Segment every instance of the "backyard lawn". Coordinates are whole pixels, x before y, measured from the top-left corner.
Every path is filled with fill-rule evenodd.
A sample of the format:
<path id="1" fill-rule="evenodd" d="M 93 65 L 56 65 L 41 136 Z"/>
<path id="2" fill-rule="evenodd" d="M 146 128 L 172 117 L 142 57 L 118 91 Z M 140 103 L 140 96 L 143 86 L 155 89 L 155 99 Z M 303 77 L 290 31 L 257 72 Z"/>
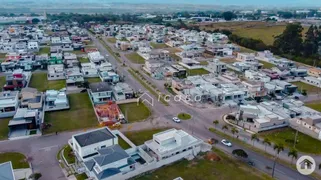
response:
<path id="1" fill-rule="evenodd" d="M 39 50 L 38 54 L 37 52 L 38 55 L 43 54 L 49 54 L 50 52 L 50 47 L 41 47 Z"/>
<path id="2" fill-rule="evenodd" d="M 0 79 L 0 90 L 1 92 L 3 87 L 6 83 L 6 77 L 5 76 L 1 76 Z"/>
<path id="3" fill-rule="evenodd" d="M 119 146 L 123 148 L 125 150 L 131 148 L 131 146 L 124 140 L 118 135 L 117 134 L 118 138 L 118 142 Z"/>
<path id="4" fill-rule="evenodd" d="M 70 105 L 70 109 L 68 110 L 67 110 L 48 112 L 45 113 L 45 121 L 46 123 L 50 123 L 53 125 L 48 130 L 44 130 L 46 134 L 50 133 L 70 130 L 74 130 L 87 128 L 98 127 L 98 122 L 94 111 L 88 95 L 87 93 L 78 93 L 76 94 L 72 94 L 68 95 Z"/>
<path id="5" fill-rule="evenodd" d="M 68 144 L 64 149 L 63 155 L 66 160 L 68 163 L 68 164 L 72 164 L 75 163 L 75 157 L 73 153 L 72 149 Z"/>
<path id="6" fill-rule="evenodd" d="M 31 78 L 31 80 L 29 86 L 30 87 L 32 87 L 38 89 L 38 91 L 43 91 L 41 92 L 48 90 L 54 89 L 55 90 L 59 90 L 63 88 L 65 88 L 65 80 L 57 80 L 51 81 L 47 80 L 47 73 L 34 73 Z"/>
<path id="7" fill-rule="evenodd" d="M 315 94 L 319 92 L 321 92 L 321 89 L 312 85 L 302 82 L 298 82 L 300 81 L 296 82 L 292 82 L 292 84 L 296 85 L 298 87 L 298 91 L 300 92 L 304 90 L 306 90 L 307 94 Z"/>
<path id="8" fill-rule="evenodd" d="M 146 104 L 140 103 L 137 106 L 137 104 L 135 101 L 134 103 L 122 104 L 119 105 L 119 107 L 127 120 L 130 123 L 144 120 L 149 117 L 151 113 L 149 109 L 144 105 Z"/>
<path id="9" fill-rule="evenodd" d="M 200 65 L 204 65 L 204 66 L 208 65 L 208 62 L 206 61 L 200 61 Z"/>
<path id="10" fill-rule="evenodd" d="M 9 130 L 8 125 L 9 121 L 13 118 L 1 118 L 0 121 L 0 140 L 7 139 L 8 137 Z"/>
<path id="11" fill-rule="evenodd" d="M 190 161 L 184 159 L 167 166 L 162 167 L 151 173 L 137 178 L 137 180 L 162 179 L 166 180 L 173 179 L 179 177 L 183 178 L 185 180 L 195 180 L 199 179 L 204 180 L 216 180 L 227 179 L 250 180 L 263 180 L 272 179 L 267 175 L 260 172 L 244 163 L 233 158 L 229 156 L 218 150 L 213 150 L 215 156 L 221 159 L 218 161 L 212 161 L 207 158 L 206 159 L 206 155 L 201 155 L 194 159 Z"/>
<path id="12" fill-rule="evenodd" d="M 79 50 L 75 50 L 70 52 L 73 53 L 77 55 L 87 54 L 86 53 L 86 52 Z"/>
<path id="13" fill-rule="evenodd" d="M 6 54 L 7 53 L 0 53 L 0 58 L 3 59 L 5 58 Z"/>
<path id="14" fill-rule="evenodd" d="M 150 140 L 153 138 L 153 134 L 155 134 L 167 130 L 164 128 L 157 128 L 153 129 L 139 131 L 136 131 L 126 132 L 125 135 L 129 140 L 133 142 L 136 146 L 139 145 L 143 144 L 145 141 Z"/>
<path id="15" fill-rule="evenodd" d="M 188 76 L 192 76 L 201 75 L 208 74 L 210 73 L 206 70 L 202 68 L 198 69 L 187 69 L 187 72 Z"/>
<path id="16" fill-rule="evenodd" d="M 306 105 L 306 106 L 318 111 L 321 112 L 321 102 L 319 101 L 317 102 L 313 102 L 304 104 Z"/>
<path id="17" fill-rule="evenodd" d="M 86 180 L 88 178 L 86 174 L 84 173 L 80 174 L 75 175 L 76 179 L 79 180 Z"/>
<path id="18" fill-rule="evenodd" d="M 8 152 L 4 153 L 0 153 L 0 164 L 6 162 L 11 161 L 12 163 L 13 169 L 29 168 L 29 165 L 27 161 L 26 163 L 26 158 L 23 154 L 15 152 Z"/>
<path id="19" fill-rule="evenodd" d="M 294 129 L 290 128 L 281 128 L 283 129 L 279 129 L 261 133 L 259 135 L 264 138 L 267 137 L 274 143 L 281 143 L 285 145 L 285 146 L 289 148 L 293 147 L 296 132 Z M 301 152 L 315 154 L 321 154 L 321 141 L 320 141 L 302 133 L 298 132 L 297 140 L 296 149 Z"/>
<path id="20" fill-rule="evenodd" d="M 165 44 L 163 43 L 157 43 L 151 42 L 150 45 L 155 49 L 161 49 L 169 47 Z"/>
<path id="21" fill-rule="evenodd" d="M 89 82 L 90 83 L 102 82 L 100 81 L 102 80 L 98 77 L 93 77 L 91 78 L 86 78 L 85 80 Z"/>
<path id="22" fill-rule="evenodd" d="M 80 63 L 86 63 L 90 62 L 88 57 L 79 57 L 78 59 Z"/>
<path id="23" fill-rule="evenodd" d="M 117 39 L 115 38 L 107 38 L 107 41 L 110 43 L 116 43 Z"/>
<path id="24" fill-rule="evenodd" d="M 274 67 L 275 67 L 275 65 L 271 63 L 263 61 L 259 61 L 259 63 L 263 64 L 263 68 L 266 69 L 270 69 Z"/>
<path id="25" fill-rule="evenodd" d="M 140 56 L 140 55 L 135 52 L 131 53 L 125 55 L 127 58 L 128 59 L 133 63 L 138 64 L 144 64 L 145 62 L 144 58 Z"/>

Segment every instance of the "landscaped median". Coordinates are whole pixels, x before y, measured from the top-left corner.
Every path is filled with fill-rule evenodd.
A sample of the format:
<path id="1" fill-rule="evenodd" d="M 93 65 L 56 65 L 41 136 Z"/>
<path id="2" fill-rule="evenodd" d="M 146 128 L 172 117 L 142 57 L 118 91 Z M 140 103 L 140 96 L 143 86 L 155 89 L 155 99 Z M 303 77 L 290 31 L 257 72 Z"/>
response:
<path id="1" fill-rule="evenodd" d="M 16 152 L 7 152 L 3 153 L 0 153 L 0 164 L 4 163 L 5 162 L 11 161 L 14 170 L 15 169 L 19 169 L 30 168 L 29 163 L 27 159 L 23 154 Z"/>
<path id="2" fill-rule="evenodd" d="M 153 95 L 158 99 L 160 100 L 160 102 L 167 106 L 169 105 L 167 101 L 165 101 L 164 97 L 165 95 L 157 93 L 157 90 L 154 89 L 154 87 L 152 87 L 151 83 L 150 83 L 146 80 L 145 79 L 139 72 L 132 69 L 128 69 L 128 72 L 138 81 Z M 161 96 L 161 98 L 158 97 Z"/>
<path id="3" fill-rule="evenodd" d="M 110 46 L 106 44 L 103 39 L 99 38 L 98 38 L 101 44 L 102 43 L 106 49 L 118 62 L 122 63 L 122 61 L 117 54 L 113 51 L 111 47 L 108 47 Z"/>
<path id="4" fill-rule="evenodd" d="M 180 113 L 179 115 L 178 113 L 178 118 L 182 120 L 187 120 L 191 119 L 191 115 L 186 113 Z"/>
<path id="5" fill-rule="evenodd" d="M 132 63 L 139 64 L 143 64 L 145 63 L 145 59 L 138 54 L 139 53 L 134 52 L 132 53 L 130 53 L 125 55 L 127 59 L 131 61 Z"/>

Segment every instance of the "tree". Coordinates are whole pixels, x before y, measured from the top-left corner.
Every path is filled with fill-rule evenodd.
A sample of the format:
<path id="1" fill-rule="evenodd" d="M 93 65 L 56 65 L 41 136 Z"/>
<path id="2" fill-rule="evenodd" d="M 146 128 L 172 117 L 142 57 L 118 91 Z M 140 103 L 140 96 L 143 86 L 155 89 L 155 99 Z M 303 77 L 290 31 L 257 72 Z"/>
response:
<path id="1" fill-rule="evenodd" d="M 236 18 L 236 16 L 233 12 L 229 11 L 224 12 L 222 13 L 222 17 L 227 21 L 229 21 L 233 19 L 234 18 Z"/>
<path id="2" fill-rule="evenodd" d="M 229 129 L 227 125 L 223 125 L 222 128 L 222 129 L 224 132 L 225 134 L 225 131 Z"/>
<path id="3" fill-rule="evenodd" d="M 243 158 L 247 158 L 248 156 L 248 154 L 242 149 L 236 149 L 231 152 L 233 153 L 231 154 L 236 155 Z"/>
<path id="4" fill-rule="evenodd" d="M 266 149 L 267 145 L 271 146 L 271 142 L 270 139 L 266 137 L 265 139 L 264 137 L 263 143 L 265 146 L 265 151 L 266 153 Z"/>
<path id="5" fill-rule="evenodd" d="M 231 130 L 231 132 L 233 135 L 238 133 L 239 132 L 234 126 Z"/>
<path id="6" fill-rule="evenodd" d="M 218 120 L 214 120 L 213 123 L 215 125 L 215 129 L 216 127 L 219 123 L 219 121 Z"/>
<path id="7" fill-rule="evenodd" d="M 291 165 L 293 163 L 293 159 L 297 159 L 298 157 L 298 151 L 295 149 L 294 148 L 290 149 L 290 151 L 288 153 L 288 157 L 292 156 L 291 157 Z"/>
<path id="8" fill-rule="evenodd" d="M 29 178 L 35 180 L 37 180 L 41 178 L 42 176 L 42 174 L 40 173 L 34 173 L 30 175 Z"/>
<path id="9" fill-rule="evenodd" d="M 303 44 L 303 55 L 306 57 L 310 57 L 318 52 L 318 39 L 317 34 L 318 36 L 318 30 L 312 25 L 311 25 L 306 33 L 305 38 L 305 40 Z"/>
<path id="10" fill-rule="evenodd" d="M 284 145 L 282 144 L 275 144 L 273 148 L 276 152 L 275 159 L 274 160 L 272 173 L 272 177 L 274 177 L 274 173 L 277 159 L 280 152 L 284 151 Z"/>
<path id="11" fill-rule="evenodd" d="M 282 54 L 299 55 L 301 54 L 302 46 L 302 42 L 303 42 L 302 38 L 302 34 L 303 28 L 301 25 L 302 24 L 295 23 L 291 23 L 293 24 L 288 24 L 282 34 L 275 37 L 275 40 L 273 45 L 275 49 L 276 50 L 280 53 Z"/>
<path id="12" fill-rule="evenodd" d="M 259 138 L 257 134 L 252 134 L 251 137 L 251 139 L 253 143 L 252 145 L 254 146 L 254 142 L 256 141 L 259 141 Z"/>
<path id="13" fill-rule="evenodd" d="M 32 24 L 37 24 L 41 21 L 37 18 L 33 18 L 32 20 Z"/>

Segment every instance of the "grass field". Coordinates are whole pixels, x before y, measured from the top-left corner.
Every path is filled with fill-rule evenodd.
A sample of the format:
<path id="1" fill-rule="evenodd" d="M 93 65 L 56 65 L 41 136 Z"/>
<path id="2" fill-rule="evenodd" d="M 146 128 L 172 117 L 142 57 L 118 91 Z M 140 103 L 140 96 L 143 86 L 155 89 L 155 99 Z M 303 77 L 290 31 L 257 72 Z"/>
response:
<path id="1" fill-rule="evenodd" d="M 13 168 L 14 169 L 29 168 L 29 165 L 27 161 L 26 163 L 26 158 L 23 154 L 15 152 L 8 152 L 4 153 L 0 153 L 0 164 L 6 162 L 11 161 Z"/>
<path id="2" fill-rule="evenodd" d="M 0 121 L 0 140 L 7 139 L 8 137 L 9 131 L 8 124 L 11 118 L 1 118 Z"/>
<path id="3" fill-rule="evenodd" d="M 75 163 L 75 157 L 72 153 L 72 149 L 68 144 L 64 149 L 63 155 L 66 160 L 68 163 L 69 164 L 71 164 Z"/>
<path id="4" fill-rule="evenodd" d="M 90 62 L 89 59 L 90 58 L 85 57 L 81 57 L 77 59 L 80 61 L 78 62 L 82 63 L 86 63 Z"/>
<path id="5" fill-rule="evenodd" d="M 281 128 L 283 129 L 279 129 L 261 133 L 259 135 L 263 138 L 267 137 L 274 143 L 281 143 L 285 145 L 285 146 L 289 148 L 293 147 L 296 132 L 294 129 L 290 128 Z M 320 141 L 302 133 L 298 132 L 298 135 L 297 139 L 298 143 L 296 145 L 296 149 L 301 152 L 315 154 L 320 154 L 321 152 L 321 141 Z"/>
<path id="6" fill-rule="evenodd" d="M 155 134 L 167 130 L 163 128 L 154 128 L 156 129 L 151 129 L 147 130 L 137 131 L 127 132 L 125 133 L 126 137 L 136 145 L 140 145 L 144 143 L 145 141 L 150 140 L 153 138 L 153 134 Z"/>
<path id="7" fill-rule="evenodd" d="M 42 47 L 38 50 L 40 51 L 36 53 L 39 55 L 42 54 L 49 54 L 50 52 L 50 47 Z"/>
<path id="8" fill-rule="evenodd" d="M 51 133 L 58 131 L 58 132 L 63 131 L 80 129 L 96 127 L 98 127 L 98 122 L 94 111 L 88 95 L 87 93 L 80 93 L 76 94 L 72 94 L 68 95 L 70 105 L 70 109 L 68 110 L 56 111 L 50 112 L 46 112 L 45 117 L 45 121 L 46 123 L 50 123 L 53 125 L 49 129 L 45 131 L 46 134 Z"/>
<path id="9" fill-rule="evenodd" d="M 186 113 L 180 113 L 180 115 L 179 113 L 177 117 L 182 120 L 187 120 L 191 119 L 191 115 Z"/>
<path id="10" fill-rule="evenodd" d="M 0 53 L 0 58 L 3 59 L 5 58 L 6 54 L 7 53 Z"/>
<path id="11" fill-rule="evenodd" d="M 210 73 L 206 70 L 202 68 L 198 69 L 187 69 L 187 72 L 188 76 L 192 76 L 199 75 L 209 74 Z"/>
<path id="12" fill-rule="evenodd" d="M 127 59 L 129 59 L 132 63 L 139 64 L 143 64 L 145 63 L 145 59 L 135 52 L 128 54 L 125 55 Z"/>
<path id="13" fill-rule="evenodd" d="M 311 108 L 320 112 L 321 112 L 321 102 L 312 102 L 310 103 L 306 103 L 305 105 Z"/>
<path id="14" fill-rule="evenodd" d="M 6 77 L 5 76 L 1 76 L 0 79 L 0 90 L 1 92 L 3 87 L 6 83 Z"/>
<path id="15" fill-rule="evenodd" d="M 75 175 L 76 179 L 79 180 L 86 180 L 88 178 L 86 174 L 84 173 L 80 174 Z"/>
<path id="16" fill-rule="evenodd" d="M 316 87 L 312 85 L 302 82 L 292 82 L 292 84 L 296 85 L 298 87 L 298 91 L 300 92 L 304 90 L 308 91 L 307 92 L 307 94 L 315 94 L 319 92 L 321 92 L 321 88 Z"/>
<path id="17" fill-rule="evenodd" d="M 275 67 L 275 65 L 271 63 L 263 61 L 259 61 L 259 63 L 263 64 L 263 68 L 266 69 L 270 69 L 274 67 Z"/>
<path id="18" fill-rule="evenodd" d="M 59 90 L 65 87 L 66 87 L 65 82 L 65 80 L 59 80 L 51 81 L 47 80 L 47 73 L 34 73 L 31 78 L 31 80 L 29 86 L 35 88 L 39 90 L 37 91 L 44 91 L 53 89 L 55 90 Z"/>
<path id="19" fill-rule="evenodd" d="M 124 140 L 119 136 L 117 134 L 118 138 L 118 142 L 119 146 L 123 148 L 125 150 L 131 148 L 131 146 Z"/>
<path id="20" fill-rule="evenodd" d="M 130 123 L 144 120 L 149 117 L 151 113 L 149 109 L 144 105 L 146 104 L 140 103 L 137 106 L 137 103 L 129 103 L 127 104 L 120 104 L 119 107 L 124 115 L 125 115 L 125 117 L 128 121 Z"/>
<path id="21" fill-rule="evenodd" d="M 75 50 L 70 52 L 73 53 L 77 55 L 80 55 L 85 54 L 87 53 L 80 50 Z"/>
<path id="22" fill-rule="evenodd" d="M 208 62 L 206 61 L 200 61 L 200 65 L 204 65 L 204 66 L 208 65 Z"/>
<path id="23" fill-rule="evenodd" d="M 110 43 L 116 43 L 117 39 L 115 38 L 107 38 L 106 40 Z"/>
<path id="24" fill-rule="evenodd" d="M 240 52 L 247 53 L 254 53 L 257 51 L 250 49 L 240 46 Z"/>
<path id="25" fill-rule="evenodd" d="M 86 78 L 85 80 L 89 82 L 90 83 L 102 82 L 100 81 L 102 80 L 98 77 L 93 77 L 91 78 Z"/>
<path id="26" fill-rule="evenodd" d="M 242 162 L 229 156 L 218 150 L 214 149 L 213 152 L 222 160 L 218 161 L 211 161 L 205 158 L 205 155 L 200 156 L 190 161 L 186 160 L 182 160 L 174 163 L 170 165 L 162 167 L 151 173 L 137 178 L 137 180 L 162 179 L 166 180 L 173 179 L 177 177 L 181 177 L 185 180 L 221 180 L 226 179 L 249 180 L 262 180 L 273 179 Z"/>
<path id="27" fill-rule="evenodd" d="M 235 62 L 239 62 L 234 58 L 223 58 L 225 59 L 220 59 L 220 61 L 228 64 L 233 64 Z"/>
<path id="28" fill-rule="evenodd" d="M 163 43 L 157 43 L 151 42 L 150 45 L 155 49 L 161 49 L 169 47 L 165 44 Z"/>

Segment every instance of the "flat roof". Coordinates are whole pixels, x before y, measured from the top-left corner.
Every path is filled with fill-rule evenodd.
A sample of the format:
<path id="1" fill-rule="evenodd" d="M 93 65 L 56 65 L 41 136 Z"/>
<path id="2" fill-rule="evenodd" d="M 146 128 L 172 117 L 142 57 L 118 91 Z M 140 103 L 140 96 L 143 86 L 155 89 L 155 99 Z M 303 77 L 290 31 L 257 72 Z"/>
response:
<path id="1" fill-rule="evenodd" d="M 82 147 L 86 146 L 100 142 L 115 138 L 114 134 L 110 132 L 107 128 L 100 128 L 102 129 L 98 129 L 88 132 L 76 135 L 73 136 L 80 146 Z"/>

